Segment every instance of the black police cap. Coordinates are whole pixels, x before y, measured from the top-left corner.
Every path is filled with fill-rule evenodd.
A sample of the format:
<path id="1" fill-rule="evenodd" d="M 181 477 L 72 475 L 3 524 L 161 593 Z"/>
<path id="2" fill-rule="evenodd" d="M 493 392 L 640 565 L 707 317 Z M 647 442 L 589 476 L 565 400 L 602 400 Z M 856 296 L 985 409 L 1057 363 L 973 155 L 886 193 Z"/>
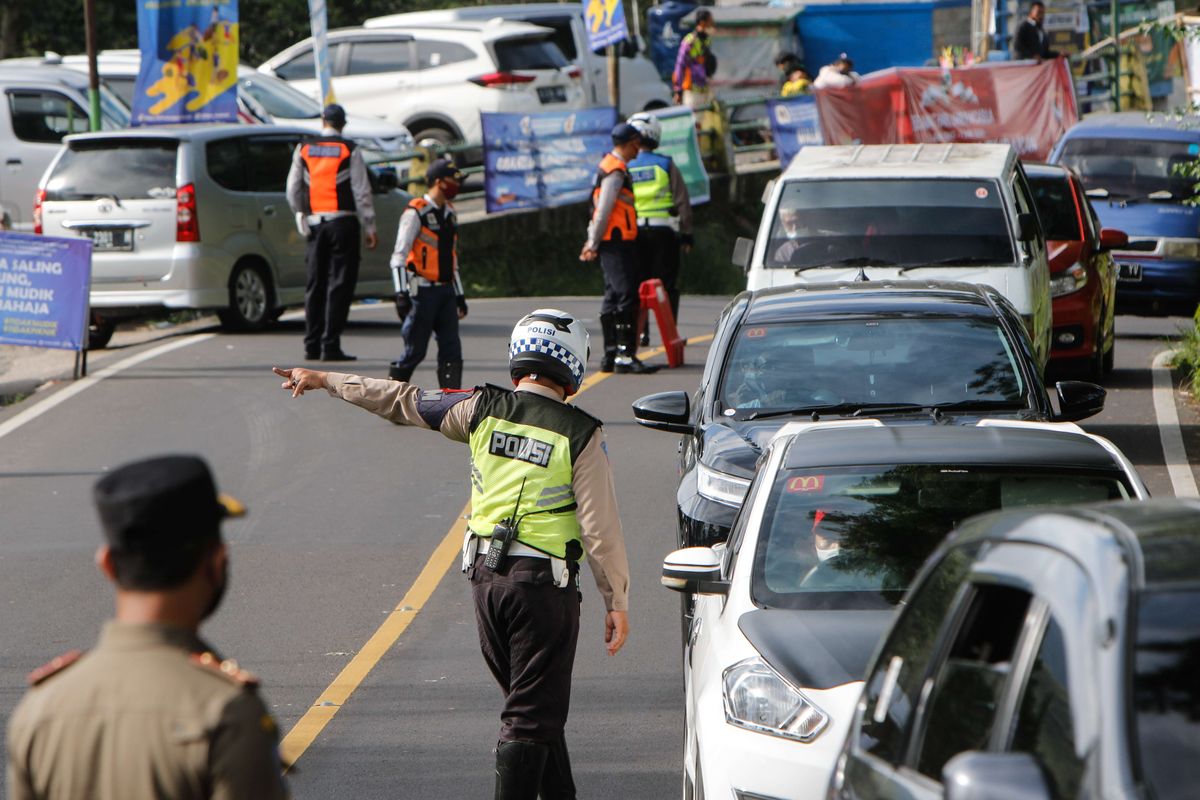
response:
<path id="1" fill-rule="evenodd" d="M 113 548 L 125 551 L 157 550 L 193 545 L 219 537 L 219 524 L 223 518 L 244 516 L 246 507 L 234 498 L 218 493 L 211 472 L 203 459 L 188 455 L 172 455 L 141 460 L 121 466 L 94 484 L 94 499 L 107 540 Z"/>
<path id="2" fill-rule="evenodd" d="M 452 179 L 461 183 L 464 177 L 464 173 L 450 159 L 437 159 L 428 168 L 426 172 L 426 183 L 431 184 L 440 179 L 445 178 Z"/>
<path id="3" fill-rule="evenodd" d="M 334 103 L 324 107 L 322 115 L 322 119 L 335 127 L 341 127 L 345 126 L 347 119 L 346 111 L 341 105 Z"/>

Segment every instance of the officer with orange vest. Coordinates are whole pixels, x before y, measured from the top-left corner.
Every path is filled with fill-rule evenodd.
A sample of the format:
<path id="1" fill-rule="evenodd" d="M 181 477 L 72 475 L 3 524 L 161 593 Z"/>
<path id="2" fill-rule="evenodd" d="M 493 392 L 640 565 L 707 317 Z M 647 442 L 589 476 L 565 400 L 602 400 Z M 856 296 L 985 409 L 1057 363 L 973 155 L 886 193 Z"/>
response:
<path id="1" fill-rule="evenodd" d="M 459 191 L 464 174 L 449 159 L 438 159 L 426 171 L 427 194 L 413 199 L 401 217 L 395 246 L 390 262 L 393 273 L 397 313 L 403 322 L 402 333 L 406 343 L 404 356 L 390 365 L 389 378 L 407 383 L 425 356 L 431 334 L 436 334 L 438 345 L 438 382 L 440 389 L 459 388 L 462 384 L 462 347 L 459 332 L 459 320 L 466 317 L 468 309 L 458 271 L 457 248 L 457 216 L 451 201 Z"/>
<path id="2" fill-rule="evenodd" d="M 591 220 L 587 239 L 579 258 L 586 262 L 599 259 L 604 276 L 605 288 L 600 317 L 604 342 L 604 351 L 600 371 L 639 374 L 656 372 L 658 368 L 645 365 L 637 357 L 637 319 L 639 308 L 639 276 L 633 247 L 638 231 L 633 185 L 627 165 L 639 152 L 640 136 L 638 130 L 628 123 L 620 123 L 612 131 L 613 150 L 602 158 L 594 183 Z"/>
<path id="3" fill-rule="evenodd" d="M 307 278 L 305 298 L 306 331 L 304 342 L 306 360 L 351 361 L 356 358 L 342 351 L 340 337 L 345 326 L 357 281 L 363 231 L 368 249 L 374 249 L 377 243 L 371 187 L 365 163 L 355 143 L 340 135 L 346 123 L 346 112 L 339 104 L 325 106 L 322 117 L 325 124 L 320 136 L 301 143 L 295 151 L 286 187 L 289 206 L 296 213 L 298 227 L 308 238 L 306 257 Z"/>

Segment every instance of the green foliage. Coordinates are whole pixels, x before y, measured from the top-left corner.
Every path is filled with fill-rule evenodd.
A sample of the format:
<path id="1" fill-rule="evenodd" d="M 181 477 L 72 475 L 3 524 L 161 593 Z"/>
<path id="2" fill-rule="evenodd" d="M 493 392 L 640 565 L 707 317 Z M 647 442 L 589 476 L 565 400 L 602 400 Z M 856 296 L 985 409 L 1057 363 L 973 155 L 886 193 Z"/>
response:
<path id="1" fill-rule="evenodd" d="M 1200 307 L 1198 307 L 1191 324 L 1179 328 L 1181 339 L 1176 345 L 1176 353 L 1172 366 L 1184 370 L 1185 385 L 1193 395 L 1200 394 Z"/>

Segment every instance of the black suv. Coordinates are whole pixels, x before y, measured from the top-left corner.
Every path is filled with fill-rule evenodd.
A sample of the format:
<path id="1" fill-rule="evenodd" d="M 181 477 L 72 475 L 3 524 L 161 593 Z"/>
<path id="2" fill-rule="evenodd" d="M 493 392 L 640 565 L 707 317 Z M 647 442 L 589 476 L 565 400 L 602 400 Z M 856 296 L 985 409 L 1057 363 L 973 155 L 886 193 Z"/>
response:
<path id="1" fill-rule="evenodd" d="M 681 478 L 677 492 L 680 547 L 709 546 L 725 539 L 764 449 L 784 423 L 799 418 L 886 416 L 891 423 L 968 424 L 987 416 L 1034 420 L 1079 420 L 1102 410 L 1105 390 L 1092 384 L 1070 381 L 1057 383 L 1059 411 L 1051 405 L 1021 317 L 1004 297 L 991 288 L 962 283 L 880 282 L 798 285 L 739 294 L 721 313 L 699 388 L 691 400 L 683 390 L 640 397 L 633 405 L 636 420 L 649 428 L 685 434 L 681 445 Z"/>

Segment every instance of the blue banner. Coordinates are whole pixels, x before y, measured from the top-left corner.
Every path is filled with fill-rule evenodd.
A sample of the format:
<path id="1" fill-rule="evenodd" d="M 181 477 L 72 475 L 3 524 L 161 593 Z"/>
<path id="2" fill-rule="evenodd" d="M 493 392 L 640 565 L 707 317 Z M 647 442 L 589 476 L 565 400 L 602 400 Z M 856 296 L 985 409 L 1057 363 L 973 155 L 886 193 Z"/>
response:
<path id="1" fill-rule="evenodd" d="M 132 122 L 133 126 L 158 124 L 234 122 L 238 120 L 237 93 L 237 76 L 239 45 L 238 0 L 138 0 L 138 37 L 141 62 L 133 104 Z"/>
<path id="2" fill-rule="evenodd" d="M 327 106 L 336 103 L 331 77 L 330 56 L 327 37 L 327 13 L 325 0 L 309 0 L 310 27 L 314 46 L 314 60 L 316 76 L 320 90 L 322 106 Z"/>
<path id="3" fill-rule="evenodd" d="M 593 180 L 602 157 L 612 149 L 611 132 L 616 123 L 616 111 L 611 106 L 577 111 L 530 114 L 482 113 L 486 200 L 488 213 L 518 209 L 550 207 L 584 201 L 591 196 Z"/>
<path id="4" fill-rule="evenodd" d="M 771 99 L 767 101 L 768 115 L 781 170 L 785 169 L 799 150 L 806 146 L 823 144 L 815 98 L 811 96 L 795 96 L 786 98 Z"/>
<path id="5" fill-rule="evenodd" d="M 88 297 L 90 289 L 92 241 L 82 238 L 58 238 L 27 234 L 0 232 L 0 344 L 76 350 L 83 349 L 88 331 Z"/>
<path id="6" fill-rule="evenodd" d="M 628 38 L 628 33 L 622 0 L 586 0 L 585 5 L 585 21 L 590 49 L 595 52 L 622 41 Z"/>

